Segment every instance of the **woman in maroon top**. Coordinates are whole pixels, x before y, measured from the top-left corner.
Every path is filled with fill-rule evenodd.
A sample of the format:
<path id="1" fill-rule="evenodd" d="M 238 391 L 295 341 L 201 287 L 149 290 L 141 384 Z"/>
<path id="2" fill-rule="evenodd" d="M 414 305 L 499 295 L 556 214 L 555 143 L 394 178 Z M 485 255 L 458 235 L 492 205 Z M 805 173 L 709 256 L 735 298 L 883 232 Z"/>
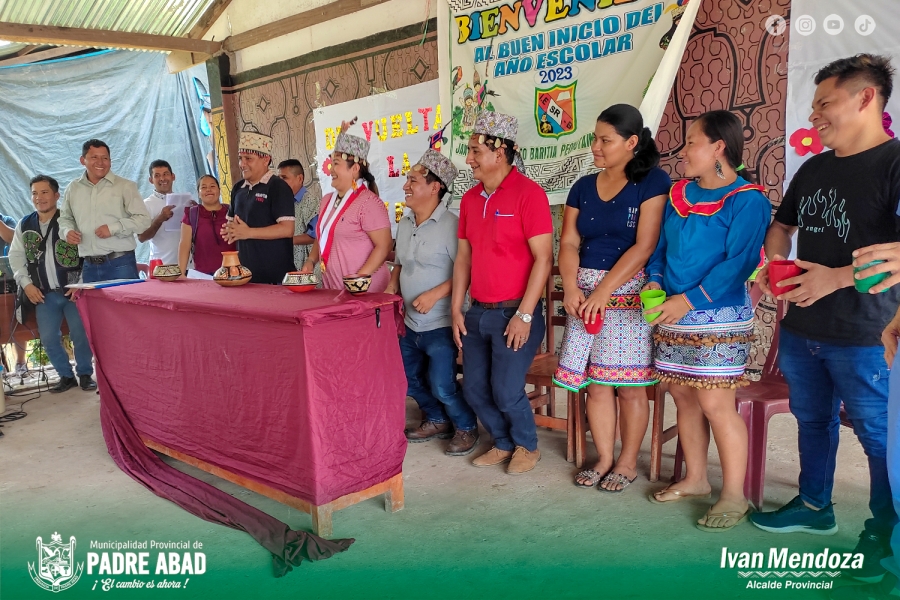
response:
<path id="1" fill-rule="evenodd" d="M 193 269 L 211 276 L 222 264 L 222 252 L 236 250 L 235 245 L 225 242 L 220 233 L 226 219 L 229 205 L 220 202 L 220 188 L 218 180 L 211 175 L 203 175 L 198 182 L 198 192 L 200 204 L 185 209 L 181 230 L 181 239 L 179 247 L 179 266 L 185 276 L 187 272 L 187 268 L 193 245 Z"/>

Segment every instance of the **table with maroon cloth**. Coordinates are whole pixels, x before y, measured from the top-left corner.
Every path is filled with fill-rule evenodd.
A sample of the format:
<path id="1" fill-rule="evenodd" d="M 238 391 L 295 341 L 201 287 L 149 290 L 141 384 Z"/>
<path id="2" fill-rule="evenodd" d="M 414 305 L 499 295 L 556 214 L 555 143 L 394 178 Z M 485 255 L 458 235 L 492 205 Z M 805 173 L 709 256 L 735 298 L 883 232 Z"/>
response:
<path id="1" fill-rule="evenodd" d="M 389 510 L 403 507 L 402 465 L 407 443 L 404 436 L 406 383 L 397 337 L 402 324 L 398 297 L 382 294 L 350 295 L 344 291 L 320 290 L 297 294 L 279 286 L 255 285 L 226 289 L 210 281 L 186 280 L 171 282 L 154 281 L 84 292 L 77 302 L 94 350 L 101 379 L 101 403 L 114 395 L 146 446 L 312 514 L 315 533 L 331 535 L 331 512 L 384 492 Z"/>

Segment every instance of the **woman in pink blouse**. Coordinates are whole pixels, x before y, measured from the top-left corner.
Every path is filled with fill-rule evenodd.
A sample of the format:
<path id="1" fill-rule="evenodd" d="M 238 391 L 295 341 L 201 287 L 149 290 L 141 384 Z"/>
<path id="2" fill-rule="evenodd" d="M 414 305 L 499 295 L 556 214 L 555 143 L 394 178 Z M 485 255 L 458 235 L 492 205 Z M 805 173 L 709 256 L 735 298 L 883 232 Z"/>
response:
<path id="1" fill-rule="evenodd" d="M 389 216 L 383 202 L 379 197 L 374 177 L 369 170 L 367 162 L 369 144 L 365 139 L 345 133 L 350 124 L 344 121 L 332 154 L 332 186 L 335 191 L 326 195 L 321 201 L 317 229 L 317 238 L 300 272 L 312 273 L 316 264 L 321 261 L 323 288 L 344 290 L 343 277 L 355 275 L 372 277 L 368 292 L 383 292 L 388 285 L 390 276 L 385 261 L 393 245 Z"/>

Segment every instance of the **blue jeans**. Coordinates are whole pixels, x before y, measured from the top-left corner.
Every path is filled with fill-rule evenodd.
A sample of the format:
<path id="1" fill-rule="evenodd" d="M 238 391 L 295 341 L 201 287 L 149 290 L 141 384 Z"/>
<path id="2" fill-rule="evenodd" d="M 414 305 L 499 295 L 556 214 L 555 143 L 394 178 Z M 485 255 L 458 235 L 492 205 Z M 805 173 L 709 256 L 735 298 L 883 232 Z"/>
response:
<path id="1" fill-rule="evenodd" d="M 868 459 L 870 479 L 870 494 L 869 507 L 874 517 L 865 522 L 866 531 L 887 538 L 898 520 L 892 501 L 887 465 L 888 405 L 888 387 L 890 371 L 884 363 L 882 346 L 842 346 L 806 339 L 781 328 L 780 334 L 779 366 L 790 388 L 790 408 L 798 423 L 798 440 L 801 471 L 799 481 L 801 499 L 814 507 L 822 508 L 831 503 L 840 427 L 839 413 L 841 401 Z"/>
<path id="2" fill-rule="evenodd" d="M 84 261 L 82 276 L 85 283 L 118 279 L 137 279 L 138 275 L 135 256 L 133 252 L 128 254 L 100 264 L 95 264 L 88 260 Z"/>
<path id="3" fill-rule="evenodd" d="M 464 399 L 456 377 L 456 360 L 458 353 L 450 327 L 418 333 L 407 327 L 406 335 L 400 338 L 400 348 L 408 384 L 407 394 L 415 399 L 423 413 L 425 420 L 441 423 L 451 422 L 455 429 L 468 431 L 476 429 L 477 424 L 475 415 Z"/>
<path id="4" fill-rule="evenodd" d="M 56 291 L 44 294 L 44 302 L 36 305 L 36 319 L 42 345 L 53 367 L 61 377 L 74 377 L 73 371 L 67 354 L 62 346 L 61 325 L 64 316 L 68 325 L 71 339 L 74 346 L 77 375 L 91 375 L 93 371 L 92 361 L 93 357 L 83 324 L 75 304 L 62 293 Z"/>
<path id="5" fill-rule="evenodd" d="M 516 351 L 508 347 L 504 331 L 517 309 L 485 309 L 474 304 L 465 315 L 465 326 L 468 334 L 462 337 L 463 349 L 463 389 L 466 400 L 493 438 L 495 446 L 501 450 L 510 451 L 519 445 L 533 452 L 537 447 L 537 435 L 533 412 L 524 390 L 526 374 L 544 337 L 546 326 L 543 316 L 542 302 L 535 307 L 528 340 L 522 348 Z"/>

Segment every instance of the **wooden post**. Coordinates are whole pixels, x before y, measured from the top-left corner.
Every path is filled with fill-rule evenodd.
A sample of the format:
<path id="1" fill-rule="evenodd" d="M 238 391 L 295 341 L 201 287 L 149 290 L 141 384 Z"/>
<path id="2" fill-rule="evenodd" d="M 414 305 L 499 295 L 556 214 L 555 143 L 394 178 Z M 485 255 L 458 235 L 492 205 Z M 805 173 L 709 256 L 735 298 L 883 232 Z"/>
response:
<path id="1" fill-rule="evenodd" d="M 311 506 L 312 528 L 315 534 L 326 538 L 332 536 L 333 532 L 333 526 L 332 521 L 333 509 L 331 503 L 320 506 Z"/>
<path id="2" fill-rule="evenodd" d="M 221 55 L 206 61 L 210 96 L 214 153 L 223 202 L 230 203 L 230 194 L 235 180 L 233 174 L 238 173 L 237 164 L 238 133 L 233 110 L 233 94 L 223 92 L 223 88 L 228 88 L 231 84 L 229 69 L 230 65 L 227 55 Z"/>
<path id="3" fill-rule="evenodd" d="M 404 491 L 403 486 L 402 473 L 399 473 L 392 478 L 389 482 L 390 486 L 388 490 L 385 494 L 385 510 L 393 513 L 401 510 L 404 506 Z"/>

